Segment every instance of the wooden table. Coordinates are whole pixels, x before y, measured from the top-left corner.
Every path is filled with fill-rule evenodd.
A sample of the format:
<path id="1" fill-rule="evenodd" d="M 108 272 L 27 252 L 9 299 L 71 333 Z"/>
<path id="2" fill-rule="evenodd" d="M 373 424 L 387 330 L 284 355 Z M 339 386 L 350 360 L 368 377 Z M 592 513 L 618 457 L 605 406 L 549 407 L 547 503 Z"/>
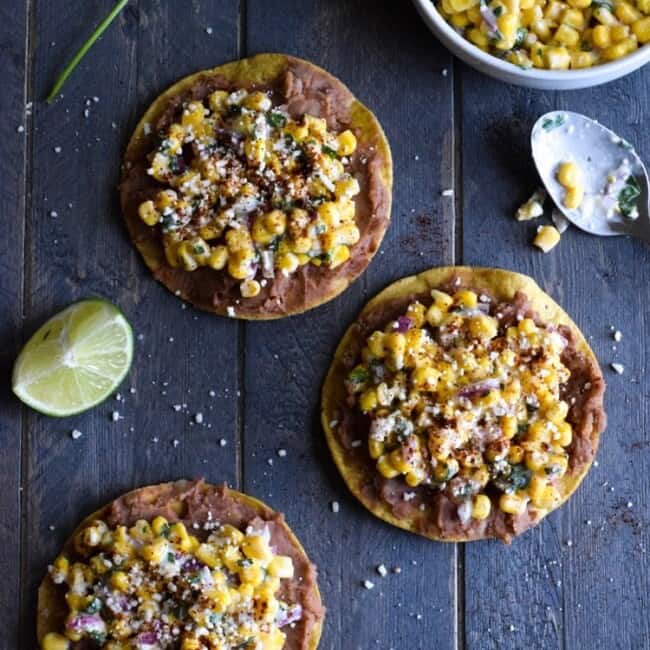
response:
<path id="1" fill-rule="evenodd" d="M 543 93 L 497 83 L 460 64 L 427 32 L 406 0 L 173 0 L 134 0 L 71 78 L 60 100 L 48 107 L 42 100 L 58 71 L 112 4 L 109 0 L 34 0 L 25 3 L 5 1 L 0 8 L 2 87 L 0 94 L 0 206 L 4 235 L 0 240 L 0 363 L 4 379 L 0 391 L 0 502 L 1 648 L 34 649 L 35 594 L 48 563 L 81 517 L 129 488 L 177 478 L 201 476 L 248 491 L 283 511 L 317 564 L 328 614 L 321 648 L 331 650 L 551 649 L 650 648 L 649 586 L 650 386 L 645 370 L 648 361 L 650 257 L 648 247 L 631 240 L 594 238 L 571 229 L 554 252 L 544 256 L 529 245 L 537 224 L 516 224 L 512 212 L 536 185 L 527 136 L 536 117 L 552 108 L 584 111 L 620 132 L 650 162 L 650 67 L 603 87 L 577 92 Z M 319 389 L 339 337 L 369 297 L 397 278 L 438 264 L 498 265 L 532 275 L 579 322 L 607 371 L 609 425 L 595 466 L 569 504 L 508 547 L 496 542 L 462 545 L 433 543 L 397 530 L 374 519 L 349 496 L 330 459 L 319 423 Z M 121 154 L 139 115 L 162 89 L 183 75 L 255 52 L 283 51 L 313 60 L 340 77 L 379 117 L 392 145 L 395 162 L 394 218 L 381 251 L 362 278 L 338 299 L 301 317 L 273 323 L 248 324 L 200 313 L 187 307 L 154 282 L 127 238 L 116 196 Z M 23 407 L 10 394 L 8 374 L 20 346 L 44 319 L 78 298 L 99 294 L 122 307 L 138 334 L 136 357 L 121 396 L 74 420 L 47 419 Z M 381 579 L 375 568 L 381 564 L 402 569 Z M 622 330 L 623 340 L 613 349 L 612 327 Z M 608 369 L 613 360 L 625 365 L 622 377 Z M 73 427 L 84 433 L 78 441 L 70 438 Z M 366 578 L 376 583 L 371 591 L 361 587 Z M 203 426 L 193 422 L 201 411 Z"/>

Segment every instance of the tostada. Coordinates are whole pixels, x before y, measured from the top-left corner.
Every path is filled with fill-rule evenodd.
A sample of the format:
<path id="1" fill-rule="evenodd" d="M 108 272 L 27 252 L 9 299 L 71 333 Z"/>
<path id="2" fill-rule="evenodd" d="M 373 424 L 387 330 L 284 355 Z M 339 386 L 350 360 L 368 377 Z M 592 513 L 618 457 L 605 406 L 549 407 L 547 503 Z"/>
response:
<path id="1" fill-rule="evenodd" d="M 181 481 L 145 487 L 123 495 L 83 521 L 57 557 L 39 589 L 37 635 L 42 650 L 105 648 L 109 650 L 234 650 L 314 650 L 318 645 L 324 614 L 316 581 L 316 570 L 282 516 L 255 499 L 224 487 L 213 486 L 200 481 Z"/>
<path id="2" fill-rule="evenodd" d="M 180 297 L 207 311 L 247 319 L 273 319 L 299 313 L 332 299 L 362 273 L 377 250 L 389 223 L 392 186 L 392 160 L 389 146 L 378 120 L 339 80 L 311 63 L 286 55 L 264 54 L 193 74 L 175 84 L 154 102 L 137 126 L 126 151 L 120 188 L 121 202 L 130 235 L 155 277 Z"/>
<path id="3" fill-rule="evenodd" d="M 564 311 L 528 277 L 504 270 L 460 267 L 437 268 L 394 283 L 369 302 L 341 341 L 323 388 L 322 421 L 333 457 L 350 490 L 373 514 L 394 525 L 440 541 L 466 541 L 495 537 L 507 542 L 534 525 L 565 501 L 576 489 L 592 463 L 606 420 L 603 405 L 605 383 L 598 363 L 581 332 Z"/>

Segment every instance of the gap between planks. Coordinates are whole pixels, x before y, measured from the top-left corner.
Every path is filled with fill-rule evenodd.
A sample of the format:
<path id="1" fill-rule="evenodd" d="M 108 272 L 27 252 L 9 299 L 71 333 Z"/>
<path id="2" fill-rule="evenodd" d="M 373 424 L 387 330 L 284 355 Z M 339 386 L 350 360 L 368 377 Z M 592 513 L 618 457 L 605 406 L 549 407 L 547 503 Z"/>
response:
<path id="1" fill-rule="evenodd" d="M 457 59 L 453 57 L 452 64 L 452 74 L 453 78 L 452 91 L 453 144 L 452 151 L 452 166 L 454 197 L 454 213 L 451 255 L 453 265 L 463 264 L 463 230 L 462 226 L 463 202 L 462 148 L 463 144 L 462 133 L 462 92 L 461 65 Z M 455 586 L 455 623 L 456 629 L 455 642 L 456 650 L 466 650 L 467 646 L 465 619 L 465 545 L 456 543 L 454 556 L 455 574 L 454 578 Z"/>
<path id="2" fill-rule="evenodd" d="M 29 252 L 31 240 L 31 220 L 27 218 L 32 212 L 33 197 L 31 183 L 33 175 L 34 121 L 34 109 L 33 104 L 27 112 L 27 104 L 33 101 L 34 91 L 33 73 L 34 69 L 34 58 L 32 54 L 32 46 L 35 42 L 35 0 L 26 0 L 25 7 L 24 85 L 23 90 L 23 105 L 25 136 L 25 143 L 23 149 L 23 197 L 22 202 L 23 232 L 23 265 L 20 312 L 21 330 L 21 345 L 25 340 L 24 327 L 27 303 L 30 293 L 32 270 Z M 20 404 L 20 457 L 19 486 L 20 496 L 18 500 L 19 516 L 19 591 L 18 596 L 19 612 L 18 616 L 19 624 L 18 640 L 20 649 L 28 647 L 31 635 L 25 631 L 32 627 L 26 624 L 26 617 L 29 610 L 23 589 L 29 571 L 27 555 L 25 551 L 28 547 L 26 518 L 29 499 L 29 484 L 25 490 L 23 483 L 28 474 L 29 450 L 28 420 L 25 406 Z"/>

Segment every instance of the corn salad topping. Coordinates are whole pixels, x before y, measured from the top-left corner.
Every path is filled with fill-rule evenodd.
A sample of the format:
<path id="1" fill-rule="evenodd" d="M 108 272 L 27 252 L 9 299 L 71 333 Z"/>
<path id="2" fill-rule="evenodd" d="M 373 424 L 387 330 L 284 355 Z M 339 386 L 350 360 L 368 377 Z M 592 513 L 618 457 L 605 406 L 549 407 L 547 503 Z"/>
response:
<path id="1" fill-rule="evenodd" d="M 505 59 L 523 68 L 570 69 L 586 68 L 623 57 L 650 41 L 650 0 L 568 0 L 564 2 L 560 0 L 440 0 L 436 6 L 445 19 L 462 35 L 482 50 Z"/>
<path id="2" fill-rule="evenodd" d="M 185 105 L 181 119 L 161 134 L 161 144 L 151 155 L 148 173 L 165 187 L 155 197 L 140 204 L 139 217 L 149 226 L 162 228 L 166 257 L 169 265 L 191 271 L 203 266 L 225 271 L 239 281 L 242 297 L 254 297 L 277 271 L 288 276 L 307 263 L 334 268 L 349 260 L 351 247 L 360 240 L 360 232 L 356 224 L 354 198 L 360 191 L 359 183 L 349 171 L 350 157 L 358 147 L 355 135 L 349 129 L 337 134 L 329 130 L 325 119 L 305 115 L 297 122 L 282 107 L 274 107 L 268 93 L 239 91 L 230 93 L 218 89 L 204 101 L 192 101 Z"/>
<path id="3" fill-rule="evenodd" d="M 43 639 L 42 650 L 64 650 L 73 642 L 90 639 L 100 647 L 110 650 L 146 650 L 173 648 L 183 650 L 280 650 L 285 644 L 285 635 L 280 628 L 301 619 L 301 605 L 291 605 L 277 598 L 281 583 L 294 575 L 292 558 L 276 554 L 271 547 L 269 529 L 255 530 L 250 527 L 244 532 L 230 525 L 204 524 L 210 533 L 205 543 L 189 533 L 183 523 L 170 524 L 161 516 L 150 522 L 141 519 L 131 529 L 121 525 L 111 530 L 104 521 L 97 520 L 77 534 L 74 541 L 75 549 L 84 561 L 71 562 L 66 556 L 59 556 L 50 568 L 50 575 L 55 584 L 67 584 L 66 600 L 69 610 L 63 634 L 51 633 Z"/>
<path id="4" fill-rule="evenodd" d="M 537 325 L 531 318 L 522 318 L 509 327 L 500 324 L 502 306 L 491 301 L 489 297 L 464 289 L 452 295 L 433 289 L 431 305 L 413 301 L 404 315 L 368 336 L 360 362 L 349 374 L 345 384 L 352 403 L 370 418 L 368 449 L 379 473 L 386 478 L 402 477 L 409 487 L 425 485 L 444 492 L 458 507 L 458 516 L 464 524 L 471 518 L 482 520 L 489 516 L 493 500 L 505 513 L 521 514 L 529 507 L 542 511 L 554 508 L 561 498 L 557 483 L 569 468 L 566 448 L 572 441 L 572 426 L 566 421 L 569 405 L 561 399 L 561 389 L 571 374 L 560 358 L 567 342 L 554 327 Z"/>

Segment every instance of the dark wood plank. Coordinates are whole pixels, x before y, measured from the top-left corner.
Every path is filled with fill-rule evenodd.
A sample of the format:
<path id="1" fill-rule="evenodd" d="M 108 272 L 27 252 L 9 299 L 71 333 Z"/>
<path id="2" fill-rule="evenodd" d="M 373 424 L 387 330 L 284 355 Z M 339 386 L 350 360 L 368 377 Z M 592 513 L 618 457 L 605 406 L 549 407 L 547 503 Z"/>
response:
<path id="1" fill-rule="evenodd" d="M 285 51 L 314 61 L 340 77 L 378 115 L 392 144 L 395 166 L 394 217 L 382 249 L 364 276 L 336 300 L 305 315 L 279 322 L 246 326 L 246 390 L 244 442 L 244 484 L 247 490 L 284 512 L 320 570 L 322 592 L 328 611 L 322 647 L 350 650 L 374 648 L 454 648 L 455 639 L 455 550 L 453 545 L 435 544 L 392 528 L 374 519 L 348 494 L 330 458 L 319 421 L 320 388 L 338 340 L 368 298 L 393 280 L 436 264 L 453 261 L 453 228 L 451 203 L 443 203 L 439 191 L 451 185 L 452 155 L 451 78 L 442 76 L 442 69 L 450 65 L 449 55 L 426 33 L 410 6 L 399 7 L 387 1 L 373 3 L 371 10 L 365 2 L 274 2 L 248 0 L 247 54 L 268 51 Z M 379 578 L 376 566 L 402 567 L 402 574 Z M 366 578 L 376 583 L 369 592 L 361 584 Z M 331 512 L 332 501 L 340 502 L 339 514 Z M 287 451 L 286 457 L 278 457 L 279 448 Z"/>
<path id="2" fill-rule="evenodd" d="M 24 220 L 25 190 L 24 168 L 28 130 L 31 120 L 25 115 L 26 47 L 28 31 L 28 13 L 26 7 L 11 8 L 6 4 L 0 7 L 0 47 L 2 51 L 2 73 L 3 87 L 0 96 L 0 115 L 4 116 L 0 124 L 0 176 L 3 180 L 0 196 L 0 210 L 3 226 L 3 235 L 0 239 L 0 372 L 5 379 L 0 387 L 0 474 L 3 478 L 3 488 L 0 494 L 0 527 L 5 541 L 0 550 L 0 573 L 3 577 L 3 586 L 0 592 L 0 608 L 5 614 L 0 625 L 0 646 L 7 648 L 18 645 L 21 552 L 20 548 L 21 526 L 22 446 L 21 442 L 22 414 L 19 405 L 11 393 L 9 380 L 14 359 L 20 346 L 23 299 Z"/>
<path id="3" fill-rule="evenodd" d="M 237 57 L 237 1 L 196 4 L 180 13 L 173 3 L 141 3 L 130 6 L 89 54 L 65 88 L 63 98 L 49 108 L 38 100 L 35 106 L 35 132 L 32 165 L 34 210 L 27 217 L 32 224 L 26 277 L 33 279 L 27 290 L 27 335 L 46 317 L 77 298 L 98 294 L 117 302 L 134 325 L 138 338 L 133 369 L 120 391 L 123 401 L 111 400 L 86 415 L 60 421 L 27 414 L 26 441 L 28 457 L 25 494 L 27 519 L 23 545 L 27 572 L 24 588 L 23 648 L 33 648 L 34 596 L 46 567 L 76 523 L 95 508 L 126 490 L 155 482 L 203 476 L 214 482 L 237 483 L 237 323 L 191 310 L 153 281 L 128 239 L 119 210 L 116 191 L 121 156 L 136 120 L 152 99 L 170 83 L 191 72 Z M 42 99 L 59 68 L 103 16 L 107 3 L 58 2 L 39 2 L 36 8 L 38 42 L 34 84 L 35 98 Z M 69 435 L 74 427 L 84 434 L 76 442 Z M 193 421 L 198 412 L 204 414 L 201 426 Z M 120 420 L 112 422 L 112 411 L 120 412 Z M 177 413 L 172 406 L 187 404 Z M 222 437 L 228 446 L 218 445 Z"/>
<path id="4" fill-rule="evenodd" d="M 648 72 L 640 71 L 620 81 L 594 89 L 568 93 L 544 93 L 498 84 L 464 67 L 462 79 L 463 133 L 463 262 L 473 264 L 506 267 L 529 274 L 569 311 L 591 341 L 609 382 L 607 398 L 610 425 L 604 435 L 598 461 L 575 496 L 563 508 L 507 548 L 497 543 L 471 545 L 466 551 L 465 572 L 467 647 L 484 650 L 509 647 L 579 648 L 583 647 L 642 648 L 648 640 L 648 517 L 647 513 L 648 463 L 646 430 L 648 382 L 645 372 L 645 338 L 650 333 L 646 313 L 649 249 L 641 243 L 619 239 L 597 239 L 570 228 L 556 249 L 546 256 L 529 245 L 540 222 L 517 224 L 512 217 L 519 203 L 529 197 L 537 182 L 529 152 L 529 132 L 536 118 L 547 110 L 564 108 L 588 113 L 638 145 L 639 152 L 648 160 L 650 144 L 647 126 L 648 102 Z M 625 337 L 614 352 L 610 324 L 621 330 Z M 626 364 L 626 373 L 619 377 L 608 366 L 615 360 Z M 486 607 L 485 595 L 488 584 L 490 596 Z"/>

